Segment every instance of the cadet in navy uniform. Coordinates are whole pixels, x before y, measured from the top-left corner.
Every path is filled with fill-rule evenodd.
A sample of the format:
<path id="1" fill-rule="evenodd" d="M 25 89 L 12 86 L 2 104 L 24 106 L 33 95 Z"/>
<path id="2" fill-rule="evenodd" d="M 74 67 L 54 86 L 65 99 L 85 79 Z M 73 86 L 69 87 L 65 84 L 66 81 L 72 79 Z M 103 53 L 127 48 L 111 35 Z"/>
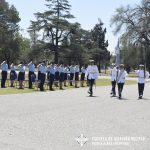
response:
<path id="1" fill-rule="evenodd" d="M 2 71 L 1 73 L 2 77 L 1 84 L 1 88 L 5 88 L 5 85 L 7 78 L 8 65 L 6 61 L 4 61 L 1 63 Z"/>
<path id="2" fill-rule="evenodd" d="M 40 82 L 41 73 L 39 67 L 40 69 L 41 62 L 39 62 L 38 66 L 37 64 L 38 74 L 38 79 Z"/>
<path id="3" fill-rule="evenodd" d="M 54 81 L 55 77 L 55 72 L 54 63 L 52 62 L 49 68 L 49 89 L 50 91 L 54 91 L 53 86 Z"/>
<path id="4" fill-rule="evenodd" d="M 52 64 L 48 63 L 47 68 L 47 80 L 51 79 L 50 78 L 50 71 L 51 65 Z"/>
<path id="5" fill-rule="evenodd" d="M 68 79 L 68 77 L 69 69 L 67 65 L 64 67 L 64 86 L 66 87 L 67 86 L 66 83 Z"/>
<path id="6" fill-rule="evenodd" d="M 23 82 L 25 79 L 25 66 L 22 61 L 18 66 L 19 70 L 18 78 L 19 84 L 19 89 L 23 89 Z"/>
<path id="7" fill-rule="evenodd" d="M 29 89 L 32 89 L 32 81 L 33 83 L 32 79 L 35 74 L 34 75 L 35 67 L 35 66 L 33 62 L 32 63 L 32 59 L 28 65 L 29 69 L 28 80 L 29 78 Z"/>
<path id="8" fill-rule="evenodd" d="M 117 78 L 118 90 L 119 99 L 123 98 L 122 97 L 122 93 L 125 81 L 125 79 L 128 74 L 127 73 L 124 69 L 124 64 L 120 64 L 119 67 Z"/>
<path id="9" fill-rule="evenodd" d="M 64 80 L 64 67 L 62 63 L 59 67 L 59 72 L 60 76 L 59 80 L 60 90 L 63 90 L 63 86 L 62 88 Z"/>
<path id="10" fill-rule="evenodd" d="M 81 71 L 81 80 L 80 78 L 81 83 L 81 87 L 84 87 L 85 74 L 86 70 L 84 66 L 82 66 Z"/>
<path id="11" fill-rule="evenodd" d="M 148 78 L 149 77 L 149 73 L 148 72 L 144 70 L 144 65 L 140 64 L 142 65 L 139 65 L 139 70 L 136 70 L 136 71 L 138 78 L 138 87 L 139 99 L 142 99 L 145 85 L 145 78 Z"/>
<path id="12" fill-rule="evenodd" d="M 72 82 L 74 78 L 74 72 L 75 74 L 74 66 L 72 64 L 69 68 L 70 76 L 70 80 L 69 78 L 70 82 L 70 86 L 74 86 L 72 84 Z"/>
<path id="13" fill-rule="evenodd" d="M 89 83 L 89 89 L 88 94 L 89 92 L 90 96 L 93 96 L 93 86 L 96 79 L 98 79 L 99 73 L 98 68 L 95 64 L 94 66 L 94 60 L 89 60 L 90 64 L 87 68 L 86 71 L 85 77 L 88 77 Z"/>
<path id="14" fill-rule="evenodd" d="M 40 64 L 39 68 L 40 74 L 40 91 L 44 91 L 44 85 L 46 77 L 46 72 L 47 70 L 45 61 L 44 61 Z"/>
<path id="15" fill-rule="evenodd" d="M 54 66 L 55 70 L 55 82 L 56 80 L 55 85 L 56 86 L 58 87 L 59 77 L 59 68 L 58 64 L 55 64 L 55 68 Z"/>
<path id="16" fill-rule="evenodd" d="M 16 67 L 14 63 L 12 62 L 10 66 L 10 71 L 11 69 L 10 74 L 11 87 L 14 87 L 14 80 L 18 79 L 17 78 Z"/>
<path id="17" fill-rule="evenodd" d="M 79 75 L 79 70 L 80 72 L 79 67 L 77 64 L 74 68 L 75 74 L 75 88 L 78 88 Z"/>
<path id="18" fill-rule="evenodd" d="M 117 75 L 118 71 L 115 65 L 116 64 L 112 64 L 110 69 L 110 73 L 111 79 L 112 88 L 111 92 L 112 96 L 116 96 L 116 83 Z"/>

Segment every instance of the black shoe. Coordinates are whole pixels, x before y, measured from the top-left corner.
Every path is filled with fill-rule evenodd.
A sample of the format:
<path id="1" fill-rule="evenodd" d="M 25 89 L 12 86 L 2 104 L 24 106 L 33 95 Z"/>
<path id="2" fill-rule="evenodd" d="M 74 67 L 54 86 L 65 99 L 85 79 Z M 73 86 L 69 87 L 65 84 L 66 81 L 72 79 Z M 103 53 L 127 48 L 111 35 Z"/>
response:
<path id="1" fill-rule="evenodd" d="M 120 100 L 122 98 L 120 94 L 119 97 Z"/>
<path id="2" fill-rule="evenodd" d="M 91 96 L 91 92 L 89 91 L 88 92 Z"/>
<path id="3" fill-rule="evenodd" d="M 116 97 L 116 94 L 113 94 L 112 97 Z"/>
<path id="4" fill-rule="evenodd" d="M 139 99 L 142 99 L 142 95 L 141 96 L 140 94 Z"/>

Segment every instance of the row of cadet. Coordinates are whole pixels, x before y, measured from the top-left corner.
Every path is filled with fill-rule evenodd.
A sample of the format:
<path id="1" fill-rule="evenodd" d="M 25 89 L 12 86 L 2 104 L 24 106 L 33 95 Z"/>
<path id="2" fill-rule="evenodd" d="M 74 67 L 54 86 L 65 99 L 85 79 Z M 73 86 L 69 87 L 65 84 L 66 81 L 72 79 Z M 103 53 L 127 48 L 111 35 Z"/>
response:
<path id="1" fill-rule="evenodd" d="M 122 97 L 122 93 L 125 82 L 125 79 L 128 74 L 127 73 L 125 69 L 124 68 L 124 64 L 120 64 L 119 67 L 119 68 L 113 63 L 111 66 L 110 70 L 110 74 L 111 78 L 112 89 L 110 94 L 114 97 L 116 96 L 116 83 L 118 86 L 118 94 L 120 100 Z M 145 70 L 145 66 L 142 64 L 140 64 L 138 70 L 135 70 L 136 75 L 137 73 L 138 81 L 138 89 L 139 99 L 142 99 L 145 85 L 145 79 L 150 77 L 149 72 Z"/>
<path id="2" fill-rule="evenodd" d="M 35 69 L 36 69 L 35 65 L 32 61 L 27 65 L 28 69 L 28 80 L 29 88 L 32 89 L 33 84 L 37 79 L 39 82 L 39 87 L 41 91 L 44 91 L 44 84 L 46 79 L 46 77 L 49 82 L 49 86 L 50 90 L 53 90 L 53 83 L 55 82 L 57 87 L 59 82 L 59 85 L 60 89 L 63 89 L 63 83 L 65 87 L 67 82 L 69 79 L 70 86 L 73 86 L 73 82 L 75 82 L 75 86 L 77 89 L 78 85 L 78 81 L 80 80 L 81 85 L 82 87 L 84 86 L 85 74 L 86 70 L 84 66 L 81 68 L 81 72 L 78 65 L 73 66 L 72 64 L 71 66 L 60 64 L 61 65 L 55 64 L 53 62 L 47 65 L 45 61 L 41 62 L 37 65 L 37 69 L 38 73 L 36 73 Z M 11 87 L 14 87 L 14 81 L 17 80 L 19 81 L 19 88 L 22 89 L 23 89 L 23 83 L 25 79 L 25 75 L 26 67 L 22 62 L 18 65 L 18 72 L 19 70 L 18 76 L 16 70 L 16 65 L 13 63 L 11 63 L 10 68 L 10 77 Z M 5 88 L 6 87 L 5 85 L 7 78 L 8 70 L 8 66 L 7 61 L 3 61 L 1 64 L 1 70 L 2 68 L 1 77 L 2 75 L 1 84 L 1 88 Z M 79 75 L 81 74 L 80 79 L 79 79 Z"/>

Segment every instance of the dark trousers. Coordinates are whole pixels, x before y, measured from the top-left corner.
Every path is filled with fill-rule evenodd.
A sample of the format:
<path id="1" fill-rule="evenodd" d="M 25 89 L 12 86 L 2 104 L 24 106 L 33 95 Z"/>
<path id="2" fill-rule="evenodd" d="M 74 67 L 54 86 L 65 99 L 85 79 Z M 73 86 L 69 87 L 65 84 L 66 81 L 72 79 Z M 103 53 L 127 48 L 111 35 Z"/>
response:
<path id="1" fill-rule="evenodd" d="M 115 91 L 116 85 L 116 81 L 114 80 L 115 81 L 111 81 L 112 85 L 112 94 L 115 95 L 116 95 L 116 89 Z"/>
<path id="2" fill-rule="evenodd" d="M 28 77 L 29 81 L 29 88 L 32 88 L 32 75 L 34 75 L 34 72 L 29 71 Z"/>
<path id="3" fill-rule="evenodd" d="M 120 97 L 123 90 L 124 84 L 124 83 L 118 83 L 118 93 Z"/>
<path id="4" fill-rule="evenodd" d="M 40 91 L 44 91 L 44 86 L 46 75 L 42 73 L 40 75 Z"/>
<path id="5" fill-rule="evenodd" d="M 72 81 L 74 78 L 74 73 L 70 73 L 70 84 L 72 87 Z"/>
<path id="6" fill-rule="evenodd" d="M 1 86 L 2 88 L 6 86 L 5 85 L 7 77 L 7 71 L 2 71 L 1 74 L 2 75 Z"/>
<path id="7" fill-rule="evenodd" d="M 144 83 L 138 83 L 138 88 L 139 96 L 141 96 L 142 95 L 143 97 L 143 93 L 145 85 Z"/>
<path id="8" fill-rule="evenodd" d="M 95 79 L 88 79 L 89 85 L 89 90 L 91 96 L 93 93 L 93 87 Z"/>
<path id="9" fill-rule="evenodd" d="M 54 81 L 55 75 L 54 74 L 50 74 L 49 77 L 49 87 L 51 91 L 52 89 L 52 88 Z"/>

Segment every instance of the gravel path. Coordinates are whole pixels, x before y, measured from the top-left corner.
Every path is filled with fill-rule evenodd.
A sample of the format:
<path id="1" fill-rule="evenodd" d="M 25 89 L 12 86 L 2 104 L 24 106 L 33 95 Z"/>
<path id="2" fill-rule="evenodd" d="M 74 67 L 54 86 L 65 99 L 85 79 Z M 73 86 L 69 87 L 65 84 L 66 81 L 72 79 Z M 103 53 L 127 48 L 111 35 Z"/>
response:
<path id="1" fill-rule="evenodd" d="M 86 150 L 148 150 L 150 146 L 150 84 L 147 84 L 145 90 L 143 100 L 137 100 L 137 85 L 125 85 L 123 93 L 123 100 L 118 100 L 118 97 L 113 98 L 109 96 L 110 91 L 110 87 L 97 87 L 94 91 L 94 97 L 88 97 L 87 88 L 81 88 L 79 89 L 39 93 L 11 95 L 0 96 L 0 150 L 81 150 L 79 149 Z M 102 140 L 112 136 L 113 140 L 118 138 L 116 137 L 123 137 L 124 141 L 120 139 L 115 144 L 114 142 L 110 143 L 108 139 L 105 141 Z M 97 143 L 94 143 L 95 137 L 99 137 Z M 124 138 L 128 136 L 128 141 Z M 120 142 L 121 145 L 115 145 L 118 143 Z M 136 138 L 140 136 L 140 140 Z"/>

